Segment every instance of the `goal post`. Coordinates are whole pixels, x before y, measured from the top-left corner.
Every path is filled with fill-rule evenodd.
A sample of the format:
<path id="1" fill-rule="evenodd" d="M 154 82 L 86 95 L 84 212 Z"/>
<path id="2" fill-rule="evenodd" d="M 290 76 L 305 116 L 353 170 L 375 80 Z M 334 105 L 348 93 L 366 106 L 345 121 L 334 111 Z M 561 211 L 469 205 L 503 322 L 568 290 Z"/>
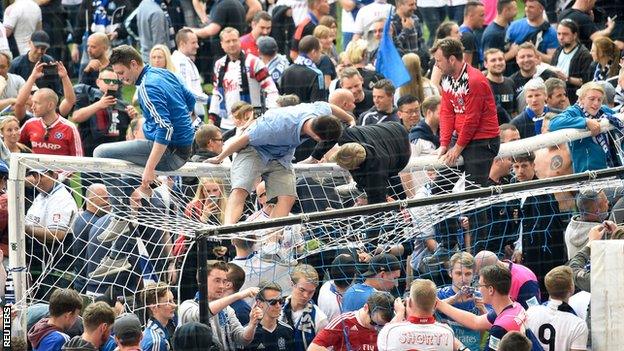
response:
<path id="1" fill-rule="evenodd" d="M 94 256 L 83 258 L 82 264 L 96 267 L 105 257 L 114 260 L 127 258 L 131 277 L 117 271 L 111 280 L 86 278 L 87 284 L 91 283 L 98 294 L 106 287 L 127 288 L 128 283 L 140 291 L 140 285 L 134 281 L 160 280 L 169 279 L 170 263 L 186 257 L 188 251 L 177 251 L 177 238 L 182 238 L 182 243 L 194 243 L 196 236 L 227 240 L 255 233 L 261 237 L 266 233 L 274 234 L 276 228 L 281 231 L 279 235 L 302 239 L 288 248 L 289 260 L 303 260 L 327 250 L 360 247 L 372 241 L 370 234 L 379 238 L 382 245 L 411 240 L 416 233 L 423 232 L 449 218 L 476 211 L 498 203 L 526 197 L 582 188 L 611 188 L 623 186 L 621 180 L 616 178 L 624 171 L 622 167 L 501 186 L 474 189 L 457 193 L 428 196 L 386 203 L 356 206 L 358 193 L 330 194 L 346 205 L 330 209 L 323 207 L 282 218 L 245 222 L 224 226 L 188 211 L 190 197 L 179 188 L 185 179 L 191 179 L 193 190 L 200 187 L 203 178 L 219 179 L 223 198 L 229 190 L 229 167 L 204 163 L 189 163 L 174 172 L 156 172 L 161 176 L 167 177 L 157 206 L 149 202 L 149 211 L 141 212 L 142 201 L 131 223 L 132 228 L 108 243 L 98 235 L 90 237 L 88 242 L 71 242 L 69 247 L 53 246 L 51 254 L 40 260 L 46 260 L 41 277 L 64 275 L 69 268 L 56 266 L 55 258 L 62 256 L 76 264 L 85 251 Z M 144 168 L 120 160 L 29 154 L 12 154 L 8 181 L 9 219 L 9 260 L 15 288 L 16 309 L 23 311 L 35 300 L 34 295 L 40 287 L 55 288 L 57 280 L 38 279 L 29 284 L 29 264 L 33 259 L 33 249 L 28 246 L 25 231 L 27 169 L 51 169 L 75 174 L 84 173 L 104 174 L 122 179 L 140 178 Z M 324 205 L 334 200 L 327 191 L 350 184 L 349 173 L 334 164 L 314 164 L 310 165 L 295 165 L 295 173 L 308 197 L 299 199 L 297 205 L 303 208 L 305 201 L 318 201 Z M 508 157 L 586 137 L 589 132 L 580 130 L 563 130 L 501 145 L 499 157 Z M 414 173 L 429 169 L 445 167 L 436 156 L 413 157 L 403 173 Z M 110 213 L 90 223 L 96 231 L 106 226 L 105 217 L 114 218 L 118 214 Z M 85 190 L 82 186 L 76 189 L 68 188 L 72 195 L 80 197 L 85 202 Z M 321 269 L 328 269 L 331 265 L 321 257 Z M 25 331 L 26 315 L 22 312 L 20 321 Z M 421 188 L 430 180 L 426 179 L 414 187 Z M 286 267 L 280 274 L 288 274 L 290 267 Z M 174 271 L 181 276 L 182 270 L 176 267 Z M 116 250 L 116 256 L 108 257 L 109 253 Z M 176 281 L 179 286 L 182 279 L 179 275 Z M 604 131 L 613 128 L 604 124 Z M 442 233 L 447 237 L 457 233 Z M 127 245 L 116 246 L 122 240 Z M 262 239 L 251 239 L 258 244 Z M 128 246 L 128 240 L 137 240 Z M 129 308 L 145 308 L 137 305 Z M 483 222 L 475 226 L 486 226 Z"/>

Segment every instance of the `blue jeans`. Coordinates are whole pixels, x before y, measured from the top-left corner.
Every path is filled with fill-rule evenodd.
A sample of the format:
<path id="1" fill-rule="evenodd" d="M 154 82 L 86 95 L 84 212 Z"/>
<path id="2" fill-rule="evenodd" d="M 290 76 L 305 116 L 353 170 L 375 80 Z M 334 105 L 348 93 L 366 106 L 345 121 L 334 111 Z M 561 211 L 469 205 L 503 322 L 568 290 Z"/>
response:
<path id="1" fill-rule="evenodd" d="M 433 43 L 437 29 L 442 22 L 446 16 L 447 6 L 443 6 L 441 7 L 419 7 L 419 10 L 423 17 L 423 21 L 424 21 L 429 31 L 429 38 L 427 43 L 430 48 Z"/>
<path id="2" fill-rule="evenodd" d="M 154 142 L 149 140 L 132 140 L 102 144 L 95 148 L 93 153 L 93 157 L 102 158 L 109 158 L 123 160 L 136 164 L 140 166 L 145 166 L 151 152 Z M 141 183 L 140 178 L 128 176 L 121 177 L 117 174 L 103 175 L 102 180 L 107 187 L 112 198 L 111 204 L 120 215 L 127 215 L 129 212 L 127 206 L 127 201 L 120 201 L 128 198 L 137 185 Z M 183 166 L 189 158 L 191 153 L 191 146 L 178 148 L 174 147 L 168 147 L 156 167 L 156 171 L 171 171 L 176 170 Z"/>

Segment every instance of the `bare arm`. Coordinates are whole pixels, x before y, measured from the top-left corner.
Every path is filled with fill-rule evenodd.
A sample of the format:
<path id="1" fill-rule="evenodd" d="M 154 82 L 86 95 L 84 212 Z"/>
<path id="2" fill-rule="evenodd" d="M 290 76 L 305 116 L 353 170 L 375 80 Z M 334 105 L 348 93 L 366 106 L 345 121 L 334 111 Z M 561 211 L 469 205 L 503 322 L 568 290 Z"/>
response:
<path id="1" fill-rule="evenodd" d="M 350 125 L 350 126 L 354 126 L 356 122 L 353 116 L 352 116 L 346 112 L 341 108 L 333 104 L 330 104 L 332 112 L 332 114 L 344 122 Z"/>
<path id="2" fill-rule="evenodd" d="M 43 76 L 43 63 L 39 62 L 35 64 L 35 66 L 31 74 L 25 82 L 21 89 L 19 90 L 14 106 L 15 111 L 15 115 L 20 121 L 24 118 L 26 110 L 26 104 L 31 94 L 31 90 L 37 79 Z"/>
<path id="3" fill-rule="evenodd" d="M 7 27 L 5 25 L 5 29 L 6 37 L 9 38 L 13 33 L 13 28 Z"/>
<path id="4" fill-rule="evenodd" d="M 68 232 L 57 228 L 52 230 L 45 227 L 30 225 L 26 225 L 25 228 L 26 233 L 44 243 L 50 243 L 55 241 L 63 241 L 67 233 Z"/>
<path id="5" fill-rule="evenodd" d="M 206 161 L 212 163 L 216 163 L 216 164 L 220 163 L 227 157 L 234 153 L 239 151 L 245 147 L 249 144 L 249 135 L 245 133 L 240 135 L 232 138 L 230 142 L 226 143 L 221 153 L 217 156 Z"/>
<path id="6" fill-rule="evenodd" d="M 146 163 L 144 171 L 142 177 L 142 182 L 141 187 L 144 189 L 149 189 L 149 185 L 156 177 L 155 173 L 155 169 L 157 165 L 160 161 L 163 155 L 167 149 L 167 145 L 159 143 L 154 141 L 150 154 Z"/>
<path id="7" fill-rule="evenodd" d="M 246 22 L 250 23 L 257 12 L 262 11 L 262 7 L 261 3 L 257 0 L 245 0 L 245 2 L 248 8 L 246 15 Z"/>
<path id="8" fill-rule="evenodd" d="M 199 18 L 202 23 L 207 23 L 208 19 L 206 12 L 206 7 L 205 3 L 200 0 L 192 0 L 192 4 L 195 12 Z"/>
<path id="9" fill-rule="evenodd" d="M 542 62 L 550 64 L 552 60 L 552 58 L 556 50 L 557 49 L 547 49 L 547 53 L 546 54 L 539 52 L 538 51 L 541 61 L 542 59 Z"/>
<path id="10" fill-rule="evenodd" d="M 468 328 L 474 330 L 489 330 L 491 327 L 491 325 L 487 318 L 487 315 L 482 315 L 478 316 L 469 312 L 461 310 L 452 306 L 444 300 L 437 300 L 437 310 L 445 314 L 455 321 Z"/>
<path id="11" fill-rule="evenodd" d="M 0 111 L 8 106 L 12 105 L 18 100 L 15 98 L 6 98 L 8 99 L 4 99 L 0 100 Z"/>
<path id="12" fill-rule="evenodd" d="M 221 25 L 213 22 L 211 23 L 205 27 L 201 28 L 196 28 L 192 29 L 193 31 L 199 38 L 204 39 L 213 36 L 217 35 L 220 31 L 221 29 Z"/>
<path id="13" fill-rule="evenodd" d="M 64 98 L 63 99 L 59 106 L 59 113 L 63 116 L 68 116 L 75 104 L 77 100 L 73 87 L 72 83 L 63 64 L 59 61 L 57 64 L 59 77 L 61 78 L 63 89 Z"/>
<path id="14" fill-rule="evenodd" d="M 313 342 L 314 343 L 311 343 L 307 349 L 307 351 L 327 351 L 328 349 Z"/>
<path id="15" fill-rule="evenodd" d="M 209 309 L 211 314 L 217 314 L 228 306 L 237 301 L 249 297 L 255 297 L 260 290 L 256 287 L 251 287 L 228 296 L 209 302 Z"/>
<path id="16" fill-rule="evenodd" d="M 109 106 L 114 105 L 116 101 L 115 97 L 111 96 L 104 96 L 98 101 L 81 109 L 75 110 L 70 119 L 73 123 L 81 123 L 87 120 L 92 116 L 96 114 L 96 112 Z"/>

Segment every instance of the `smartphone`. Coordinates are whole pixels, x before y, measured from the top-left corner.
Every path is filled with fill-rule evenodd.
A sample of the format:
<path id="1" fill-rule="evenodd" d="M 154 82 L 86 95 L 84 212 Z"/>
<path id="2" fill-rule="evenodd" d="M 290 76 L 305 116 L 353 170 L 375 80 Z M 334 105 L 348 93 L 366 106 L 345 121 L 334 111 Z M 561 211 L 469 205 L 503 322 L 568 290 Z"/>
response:
<path id="1" fill-rule="evenodd" d="M 57 75 L 58 73 L 58 68 L 57 63 L 47 63 L 43 65 L 43 72 L 45 76 L 53 75 Z"/>
<path id="2" fill-rule="evenodd" d="M 104 96 L 116 96 L 117 92 L 117 90 L 110 89 L 108 90 L 104 93 Z"/>
<path id="3" fill-rule="evenodd" d="M 209 196 L 208 197 L 208 201 L 212 202 L 213 204 L 218 205 L 219 199 L 219 197 L 215 195 L 211 195 Z"/>
<path id="4" fill-rule="evenodd" d="M 461 289 L 461 290 L 464 295 L 471 296 L 475 293 L 476 288 L 475 288 L 471 286 L 463 286 Z"/>

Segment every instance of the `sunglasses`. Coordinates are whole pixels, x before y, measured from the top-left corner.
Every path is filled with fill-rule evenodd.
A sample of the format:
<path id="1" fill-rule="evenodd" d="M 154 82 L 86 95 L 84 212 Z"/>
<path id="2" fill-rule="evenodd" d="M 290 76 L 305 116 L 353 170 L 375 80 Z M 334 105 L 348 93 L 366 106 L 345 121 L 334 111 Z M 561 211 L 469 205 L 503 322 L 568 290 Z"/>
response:
<path id="1" fill-rule="evenodd" d="M 106 84 L 111 85 L 116 84 L 120 84 L 121 82 L 120 80 L 116 79 L 110 79 L 102 78 L 101 80 Z"/>
<path id="2" fill-rule="evenodd" d="M 285 301 L 285 297 L 278 297 L 280 298 L 271 299 L 267 299 L 259 298 L 258 300 L 266 303 L 271 306 L 274 306 L 279 303 L 280 305 L 284 305 Z"/>

